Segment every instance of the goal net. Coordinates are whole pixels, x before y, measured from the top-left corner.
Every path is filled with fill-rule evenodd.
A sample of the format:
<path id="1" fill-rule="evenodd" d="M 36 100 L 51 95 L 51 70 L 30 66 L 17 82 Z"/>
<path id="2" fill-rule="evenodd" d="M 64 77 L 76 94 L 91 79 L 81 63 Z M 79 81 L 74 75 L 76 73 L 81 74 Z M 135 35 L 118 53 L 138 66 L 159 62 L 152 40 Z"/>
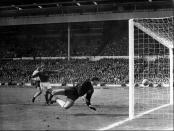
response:
<path id="1" fill-rule="evenodd" d="M 171 117 L 171 110 L 167 107 L 172 107 L 173 101 L 173 56 L 174 38 L 173 34 L 174 30 L 174 17 L 166 17 L 168 18 L 134 19 L 129 20 L 129 85 L 130 83 L 129 90 L 129 116 L 131 119 L 137 117 L 154 117 L 167 118 Z M 146 114 L 154 114 L 150 116 Z M 167 109 L 167 111 L 162 109 Z"/>

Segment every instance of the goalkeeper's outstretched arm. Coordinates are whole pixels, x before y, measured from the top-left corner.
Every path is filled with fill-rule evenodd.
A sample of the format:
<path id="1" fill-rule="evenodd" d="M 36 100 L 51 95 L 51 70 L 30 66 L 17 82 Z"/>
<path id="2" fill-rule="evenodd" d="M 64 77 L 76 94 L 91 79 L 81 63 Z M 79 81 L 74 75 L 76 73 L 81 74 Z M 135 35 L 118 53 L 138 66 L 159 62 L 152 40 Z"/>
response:
<path id="1" fill-rule="evenodd" d="M 86 95 L 85 100 L 87 106 L 91 109 L 96 111 L 96 108 L 91 105 L 91 98 L 94 91 L 95 90 L 89 90 Z"/>

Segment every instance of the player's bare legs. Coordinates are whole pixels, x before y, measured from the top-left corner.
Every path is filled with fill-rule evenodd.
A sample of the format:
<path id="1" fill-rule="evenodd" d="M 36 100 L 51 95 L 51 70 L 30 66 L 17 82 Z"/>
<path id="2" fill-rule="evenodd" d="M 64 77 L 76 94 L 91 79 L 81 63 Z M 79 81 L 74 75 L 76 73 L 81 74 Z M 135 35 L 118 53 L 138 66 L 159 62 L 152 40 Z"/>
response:
<path id="1" fill-rule="evenodd" d="M 68 109 L 73 106 L 74 102 L 74 101 L 68 98 L 67 97 L 66 102 L 63 107 L 64 109 Z"/>
<path id="2" fill-rule="evenodd" d="M 52 88 L 50 88 L 46 90 L 45 95 L 46 104 L 50 104 L 51 100 L 49 99 L 52 99 L 53 95 L 51 94 L 52 92 Z"/>
<path id="3" fill-rule="evenodd" d="M 65 89 L 57 89 L 52 91 L 52 95 L 65 95 Z"/>
<path id="4" fill-rule="evenodd" d="M 65 89 L 55 89 L 57 90 L 52 90 L 51 94 L 50 92 L 49 102 L 52 103 L 53 103 L 52 99 L 54 95 L 65 95 Z"/>
<path id="5" fill-rule="evenodd" d="M 37 87 L 39 91 L 35 93 L 32 99 L 33 104 L 35 100 L 39 95 L 43 94 L 42 93 L 42 89 L 39 87 Z"/>
<path id="6" fill-rule="evenodd" d="M 66 101 L 64 101 L 57 97 L 55 100 L 55 102 L 59 104 L 62 108 L 67 109 L 68 109 L 73 106 L 74 102 L 74 101 L 68 98 L 67 97 Z"/>
<path id="7" fill-rule="evenodd" d="M 67 97 L 66 101 L 64 101 L 61 99 L 57 97 L 56 97 L 54 101 L 51 101 L 54 103 L 55 102 L 59 104 L 62 108 L 67 109 L 69 109 L 72 105 L 73 107 L 74 101 L 68 98 Z M 52 97 L 55 95 L 65 95 L 65 89 L 56 89 L 58 90 L 53 90 L 52 93 Z"/>

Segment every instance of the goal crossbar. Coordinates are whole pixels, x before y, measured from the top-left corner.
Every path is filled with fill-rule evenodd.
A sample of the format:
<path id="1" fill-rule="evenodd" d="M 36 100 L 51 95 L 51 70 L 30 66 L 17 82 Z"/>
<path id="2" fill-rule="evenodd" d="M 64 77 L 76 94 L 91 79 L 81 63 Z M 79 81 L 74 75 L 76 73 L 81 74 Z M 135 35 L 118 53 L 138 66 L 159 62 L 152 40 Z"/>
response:
<path id="1" fill-rule="evenodd" d="M 158 35 L 152 31 L 146 28 L 142 25 L 140 23 L 134 22 L 134 25 L 141 30 L 150 36 L 154 39 L 159 42 L 165 46 L 169 48 L 174 48 L 173 41 L 170 41 Z"/>

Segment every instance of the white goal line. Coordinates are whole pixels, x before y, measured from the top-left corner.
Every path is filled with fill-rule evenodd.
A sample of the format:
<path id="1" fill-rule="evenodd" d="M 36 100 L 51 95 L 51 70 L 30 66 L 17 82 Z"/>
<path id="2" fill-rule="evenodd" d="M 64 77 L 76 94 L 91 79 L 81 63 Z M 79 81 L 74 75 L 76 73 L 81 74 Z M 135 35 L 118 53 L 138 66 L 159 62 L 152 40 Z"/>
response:
<path id="1" fill-rule="evenodd" d="M 109 130 L 113 128 L 123 124 L 129 121 L 140 117 L 146 114 L 148 114 L 156 110 L 159 110 L 160 109 L 168 106 L 172 104 L 166 104 L 161 106 L 160 106 L 150 110 L 144 112 L 140 114 L 133 117 L 132 119 L 128 118 L 124 120 L 114 123 L 105 127 L 98 129 L 96 130 Z"/>

